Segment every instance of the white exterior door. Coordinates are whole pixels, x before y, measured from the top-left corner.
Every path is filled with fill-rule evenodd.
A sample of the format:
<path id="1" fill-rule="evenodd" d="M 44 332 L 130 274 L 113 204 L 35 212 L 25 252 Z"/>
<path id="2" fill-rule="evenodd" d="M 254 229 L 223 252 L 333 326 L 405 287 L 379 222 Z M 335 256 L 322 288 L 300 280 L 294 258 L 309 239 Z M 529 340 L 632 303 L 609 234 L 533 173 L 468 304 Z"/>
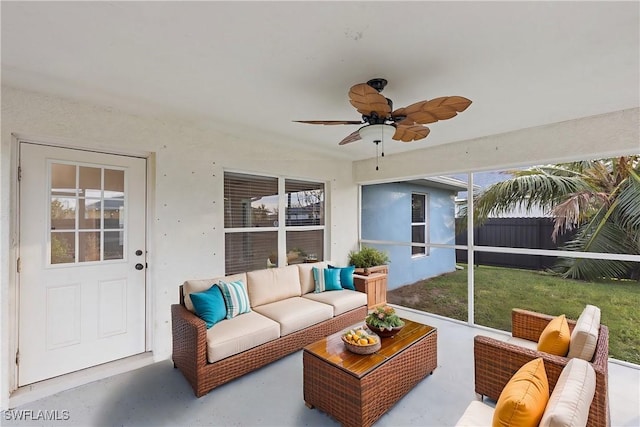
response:
<path id="1" fill-rule="evenodd" d="M 18 352 L 18 385 L 22 386 L 96 365 L 144 352 L 145 348 L 146 250 L 145 244 L 146 216 L 146 159 L 40 145 L 22 142 L 20 146 L 19 217 L 20 224 L 19 321 Z"/>

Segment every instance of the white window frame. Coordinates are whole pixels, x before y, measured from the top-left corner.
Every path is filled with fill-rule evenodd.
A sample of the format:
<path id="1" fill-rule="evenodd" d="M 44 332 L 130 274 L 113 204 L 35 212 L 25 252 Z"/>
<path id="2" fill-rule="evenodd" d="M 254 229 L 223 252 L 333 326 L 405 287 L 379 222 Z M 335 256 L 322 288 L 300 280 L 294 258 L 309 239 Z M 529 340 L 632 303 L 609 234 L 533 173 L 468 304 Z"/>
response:
<path id="1" fill-rule="evenodd" d="M 327 191 L 329 187 L 326 181 L 316 180 L 308 178 L 304 178 L 280 175 L 274 175 L 256 172 L 225 169 L 223 177 L 223 187 L 224 185 L 227 173 L 233 173 L 257 176 L 268 178 L 277 178 L 278 182 L 278 224 L 272 227 L 252 227 L 224 228 L 224 235 L 235 233 L 260 232 L 277 231 L 278 235 L 277 241 L 278 247 L 278 267 L 282 267 L 287 265 L 287 249 L 286 244 L 287 232 L 322 230 L 323 232 L 322 250 L 325 258 L 327 258 L 327 224 L 328 220 L 327 215 L 328 211 L 327 206 Z M 286 209 L 287 201 L 285 189 L 285 184 L 286 180 L 291 180 L 306 181 L 321 184 L 323 185 L 324 209 L 324 225 L 303 226 L 286 225 Z M 223 240 L 222 246 L 224 250 L 226 260 L 226 245 Z M 226 261 L 225 263 L 225 274 L 229 274 L 226 270 Z M 224 215 L 228 213 L 225 210 Z"/>
<path id="2" fill-rule="evenodd" d="M 429 243 L 429 194 L 420 192 L 411 192 L 411 254 L 411 258 L 420 258 L 424 257 L 429 256 L 430 252 Z M 424 196 L 424 222 L 413 222 L 413 203 L 414 195 L 420 196 Z M 414 226 L 424 226 L 424 243 L 417 243 L 413 241 L 413 232 Z M 414 247 L 419 247 L 423 249 L 423 253 L 413 253 Z"/>

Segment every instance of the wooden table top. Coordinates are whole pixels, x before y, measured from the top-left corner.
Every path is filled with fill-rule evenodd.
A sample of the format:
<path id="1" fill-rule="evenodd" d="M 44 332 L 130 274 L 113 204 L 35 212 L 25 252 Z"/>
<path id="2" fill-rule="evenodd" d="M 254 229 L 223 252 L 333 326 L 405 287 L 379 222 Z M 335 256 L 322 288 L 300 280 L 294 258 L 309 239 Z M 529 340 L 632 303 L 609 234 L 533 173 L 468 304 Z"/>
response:
<path id="1" fill-rule="evenodd" d="M 305 347 L 304 350 L 355 376 L 360 378 L 387 360 L 426 336 L 435 332 L 436 328 L 406 319 L 402 319 L 405 323 L 404 328 L 392 338 L 381 338 L 381 348 L 375 353 L 368 355 L 360 355 L 347 350 L 341 338 L 345 331 L 359 327 L 363 327 L 364 323 L 355 325 L 345 330 L 331 335 Z"/>

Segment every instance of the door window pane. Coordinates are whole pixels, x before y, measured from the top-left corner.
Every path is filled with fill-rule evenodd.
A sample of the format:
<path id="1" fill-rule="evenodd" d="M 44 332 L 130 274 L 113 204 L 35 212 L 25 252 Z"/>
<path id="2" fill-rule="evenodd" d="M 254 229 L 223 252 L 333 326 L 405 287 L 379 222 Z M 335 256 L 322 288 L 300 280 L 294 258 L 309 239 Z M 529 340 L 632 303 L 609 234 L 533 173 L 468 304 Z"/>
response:
<path id="1" fill-rule="evenodd" d="M 123 259 L 124 257 L 124 231 L 104 231 L 104 260 Z"/>
<path id="2" fill-rule="evenodd" d="M 56 232 L 51 234 L 51 264 L 75 263 L 75 232 Z"/>
<path id="3" fill-rule="evenodd" d="M 91 197 L 100 197 L 102 188 L 101 181 L 102 176 L 100 168 L 80 166 L 79 171 L 79 192 L 80 196 Z"/>
<path id="4" fill-rule="evenodd" d="M 104 229 L 122 229 L 124 226 L 124 201 L 120 199 L 104 199 Z"/>
<path id="5" fill-rule="evenodd" d="M 124 171 L 120 170 L 104 169 L 104 188 L 105 192 L 108 192 L 110 197 L 124 197 Z"/>
<path id="6" fill-rule="evenodd" d="M 76 166 L 74 165 L 52 163 L 51 168 L 51 195 L 76 195 Z"/>
<path id="7" fill-rule="evenodd" d="M 101 199 L 84 199 L 80 198 L 79 201 L 79 216 L 80 220 L 79 227 L 81 229 L 100 229 L 101 213 Z"/>
<path id="8" fill-rule="evenodd" d="M 50 209 L 51 211 L 51 230 L 68 229 L 75 230 L 76 206 L 76 199 L 74 198 L 52 197 Z"/>
<path id="9" fill-rule="evenodd" d="M 79 232 L 79 262 L 100 261 L 100 232 Z"/>

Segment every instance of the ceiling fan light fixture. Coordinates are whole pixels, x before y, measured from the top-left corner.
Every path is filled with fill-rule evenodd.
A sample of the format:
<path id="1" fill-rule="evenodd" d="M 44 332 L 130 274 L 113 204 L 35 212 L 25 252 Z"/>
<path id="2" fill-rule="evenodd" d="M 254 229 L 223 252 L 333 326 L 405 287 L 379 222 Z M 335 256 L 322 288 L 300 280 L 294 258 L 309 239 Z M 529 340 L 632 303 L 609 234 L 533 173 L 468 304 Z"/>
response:
<path id="1" fill-rule="evenodd" d="M 379 144 L 380 143 L 386 141 L 390 141 L 395 133 L 395 127 L 391 125 L 385 124 L 373 124 L 375 125 L 370 125 L 360 128 L 358 132 L 362 140 L 366 142 L 371 142 L 375 143 L 377 140 Z"/>

